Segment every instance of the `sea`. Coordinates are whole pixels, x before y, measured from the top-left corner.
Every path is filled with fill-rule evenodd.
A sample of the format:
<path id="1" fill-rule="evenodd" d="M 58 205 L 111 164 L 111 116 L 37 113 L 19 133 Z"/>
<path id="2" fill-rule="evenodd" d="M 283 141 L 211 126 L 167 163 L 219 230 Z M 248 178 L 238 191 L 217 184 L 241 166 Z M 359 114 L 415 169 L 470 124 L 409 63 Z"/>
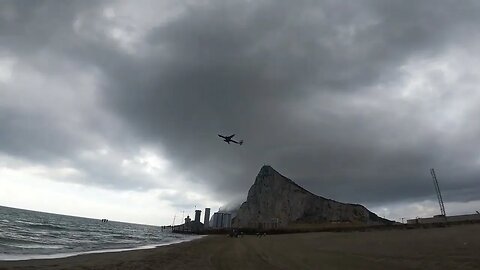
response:
<path id="1" fill-rule="evenodd" d="M 18 209 L 0 206 L 0 260 L 17 260 L 40 259 L 59 258 L 91 253 L 99 253 L 153 248 L 159 246 L 189 241 L 198 238 L 198 236 L 175 234 L 158 226 L 143 225 L 111 221 L 103 222 L 98 219 L 94 219 L 62 215 Z"/>

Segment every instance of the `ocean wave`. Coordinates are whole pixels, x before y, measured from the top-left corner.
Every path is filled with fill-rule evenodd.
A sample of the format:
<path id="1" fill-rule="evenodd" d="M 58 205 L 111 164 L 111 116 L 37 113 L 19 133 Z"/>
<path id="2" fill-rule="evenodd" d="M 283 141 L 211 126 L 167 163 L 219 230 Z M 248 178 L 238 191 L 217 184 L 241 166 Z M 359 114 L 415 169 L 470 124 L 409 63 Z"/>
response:
<path id="1" fill-rule="evenodd" d="M 160 227 L 116 222 L 102 223 L 98 220 L 57 215 L 45 213 L 37 213 L 21 210 L 4 208 L 0 207 L 0 254 L 1 260 L 6 258 L 2 255 L 9 255 L 11 259 L 15 258 L 20 259 L 37 255 L 43 258 L 60 256 L 65 257 L 67 253 L 71 256 L 91 252 L 97 253 L 112 250 L 118 251 L 134 249 L 136 247 L 155 246 L 167 244 L 179 241 L 185 241 L 188 237 L 180 239 L 168 232 L 161 231 Z"/>
<path id="2" fill-rule="evenodd" d="M 129 240 L 143 240 L 147 239 L 145 237 L 141 237 L 128 235 L 113 235 L 112 238 L 114 239 L 127 240 L 131 241 Z"/>
<path id="3" fill-rule="evenodd" d="M 48 224 L 36 224 L 34 225 L 29 225 L 29 227 L 37 229 L 55 230 L 60 231 L 66 231 L 71 230 L 71 229 L 64 227 Z"/>
<path id="4" fill-rule="evenodd" d="M 39 229 L 54 230 L 58 230 L 62 231 L 71 230 L 68 228 L 56 225 L 54 225 L 46 223 L 39 223 L 26 221 L 18 220 L 15 222 L 19 223 L 24 224 L 24 226 L 28 228 Z"/>
<path id="5" fill-rule="evenodd" d="M 156 248 L 158 247 L 181 243 L 190 241 L 204 237 L 205 236 L 193 236 L 179 240 L 170 242 L 168 242 L 139 246 L 138 247 L 126 248 L 110 249 L 94 250 L 78 252 L 49 254 L 0 254 L 0 261 L 16 261 L 36 259 L 50 259 L 71 257 L 80 255 L 102 253 L 119 252 L 135 250 L 150 249 Z"/>
<path id="6" fill-rule="evenodd" d="M 9 244 L 0 244 L 9 248 L 24 249 L 37 249 L 41 250 L 50 249 L 61 249 L 65 248 L 65 246 L 57 245 L 49 245 L 38 243 L 27 243 L 23 244 L 19 243 L 13 243 Z"/>
<path id="7" fill-rule="evenodd" d="M 41 225 L 44 223 L 39 223 L 28 221 L 22 220 L 18 219 L 20 220 L 17 220 L 14 222 L 19 223 L 30 225 Z"/>
<path id="8" fill-rule="evenodd" d="M 15 239 L 3 237 L 0 236 L 0 244 L 10 245 L 11 244 L 17 244 L 32 243 L 36 243 L 38 242 L 27 240 L 19 239 L 17 238 Z"/>

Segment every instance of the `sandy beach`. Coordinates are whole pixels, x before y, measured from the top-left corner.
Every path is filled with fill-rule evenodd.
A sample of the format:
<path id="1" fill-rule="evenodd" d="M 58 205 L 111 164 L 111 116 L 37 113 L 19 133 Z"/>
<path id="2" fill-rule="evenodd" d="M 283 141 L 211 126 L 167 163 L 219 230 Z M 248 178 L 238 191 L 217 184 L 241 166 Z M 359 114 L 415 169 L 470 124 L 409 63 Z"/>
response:
<path id="1" fill-rule="evenodd" d="M 0 269 L 465 269 L 480 269 L 480 225 L 461 225 L 444 228 L 336 233 L 331 232 L 275 235 L 269 235 L 265 237 L 247 236 L 240 238 L 231 238 L 222 235 L 210 236 L 194 241 L 151 249 L 113 253 L 91 254 L 59 259 L 18 261 L 14 262 L 0 262 Z"/>

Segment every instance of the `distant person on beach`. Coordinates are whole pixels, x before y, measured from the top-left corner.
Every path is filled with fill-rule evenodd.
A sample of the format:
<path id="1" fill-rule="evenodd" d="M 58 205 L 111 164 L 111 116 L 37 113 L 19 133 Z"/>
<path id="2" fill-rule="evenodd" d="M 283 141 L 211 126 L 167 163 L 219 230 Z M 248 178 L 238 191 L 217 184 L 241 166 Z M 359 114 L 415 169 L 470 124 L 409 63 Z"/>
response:
<path id="1" fill-rule="evenodd" d="M 240 232 L 238 230 L 234 229 L 230 232 L 229 236 L 231 237 L 235 237 L 236 238 L 240 237 Z"/>
<path id="2" fill-rule="evenodd" d="M 256 235 L 258 237 L 265 237 L 266 236 L 266 232 L 260 233 L 262 232 L 257 232 Z"/>

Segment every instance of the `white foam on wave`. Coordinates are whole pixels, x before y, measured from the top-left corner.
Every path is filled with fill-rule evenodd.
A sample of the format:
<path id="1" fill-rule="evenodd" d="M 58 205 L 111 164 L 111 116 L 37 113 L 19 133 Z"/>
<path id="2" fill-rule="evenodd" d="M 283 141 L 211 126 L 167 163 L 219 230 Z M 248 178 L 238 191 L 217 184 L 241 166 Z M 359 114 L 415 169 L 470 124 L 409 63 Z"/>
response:
<path id="1" fill-rule="evenodd" d="M 37 244 L 33 244 L 27 243 L 25 244 L 3 244 L 6 246 L 24 249 L 60 249 L 65 247 L 61 245 L 53 245 Z M 0 255 L 0 261 L 1 259 L 1 253 Z"/>
<path id="2" fill-rule="evenodd" d="M 137 250 L 151 249 L 163 246 L 166 246 L 194 240 L 201 238 L 205 236 L 193 236 L 188 238 L 164 243 L 157 244 L 147 245 L 131 248 L 110 249 L 96 250 L 79 252 L 69 253 L 45 254 L 10 254 L 0 253 L 0 261 L 19 261 L 41 259 L 54 259 L 71 257 L 80 255 L 91 254 L 105 253 L 118 252 Z"/>

